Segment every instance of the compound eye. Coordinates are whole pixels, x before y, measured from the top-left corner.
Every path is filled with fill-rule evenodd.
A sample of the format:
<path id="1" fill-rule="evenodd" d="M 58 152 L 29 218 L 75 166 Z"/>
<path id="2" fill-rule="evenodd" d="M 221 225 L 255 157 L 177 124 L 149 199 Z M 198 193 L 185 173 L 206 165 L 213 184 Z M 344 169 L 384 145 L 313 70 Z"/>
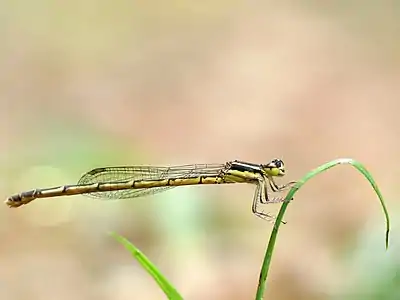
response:
<path id="1" fill-rule="evenodd" d="M 273 162 L 277 168 L 280 168 L 284 165 L 282 160 L 278 159 L 274 159 Z"/>

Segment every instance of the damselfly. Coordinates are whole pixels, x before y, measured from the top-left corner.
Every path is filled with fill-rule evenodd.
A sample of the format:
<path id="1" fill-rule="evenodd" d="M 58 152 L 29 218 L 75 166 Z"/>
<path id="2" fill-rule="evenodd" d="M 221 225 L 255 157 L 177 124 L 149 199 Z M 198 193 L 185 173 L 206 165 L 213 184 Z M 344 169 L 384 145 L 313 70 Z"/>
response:
<path id="1" fill-rule="evenodd" d="M 283 161 L 279 159 L 275 159 L 267 164 L 254 164 L 236 160 L 222 164 L 199 164 L 168 167 L 140 166 L 110 167 L 96 168 L 84 174 L 76 185 L 66 185 L 52 188 L 36 189 L 11 196 L 5 201 L 9 207 L 18 207 L 24 205 L 38 198 L 47 198 L 60 196 L 84 194 L 95 198 L 112 199 L 126 199 L 140 197 L 161 192 L 174 187 L 203 184 L 249 183 L 257 185 L 252 205 L 252 210 L 254 214 L 264 219 L 271 219 L 272 216 L 259 209 L 259 204 L 279 203 L 285 200 L 281 197 L 270 198 L 268 194 L 268 185 L 274 193 L 284 190 L 292 186 L 295 182 L 293 181 L 281 186 L 277 185 L 274 180 L 275 177 L 281 177 L 285 175 L 285 169 Z"/>

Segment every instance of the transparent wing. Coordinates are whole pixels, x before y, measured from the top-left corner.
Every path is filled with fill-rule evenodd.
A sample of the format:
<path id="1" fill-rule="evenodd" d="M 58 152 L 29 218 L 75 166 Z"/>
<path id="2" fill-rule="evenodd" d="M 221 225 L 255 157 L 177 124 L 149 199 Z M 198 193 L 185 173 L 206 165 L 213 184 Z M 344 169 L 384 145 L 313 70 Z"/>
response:
<path id="1" fill-rule="evenodd" d="M 96 168 L 84 174 L 78 182 L 78 185 L 84 185 L 98 183 L 114 183 L 141 180 L 155 180 L 183 178 L 195 178 L 201 176 L 217 176 L 225 168 L 225 164 L 198 164 L 194 165 L 186 165 L 170 167 L 138 166 L 112 167 Z M 90 193 L 85 195 L 92 197 L 111 200 L 112 199 L 127 199 L 145 196 L 165 191 L 175 187 L 169 186 L 157 187 L 145 189 L 134 189 L 111 191 Z"/>

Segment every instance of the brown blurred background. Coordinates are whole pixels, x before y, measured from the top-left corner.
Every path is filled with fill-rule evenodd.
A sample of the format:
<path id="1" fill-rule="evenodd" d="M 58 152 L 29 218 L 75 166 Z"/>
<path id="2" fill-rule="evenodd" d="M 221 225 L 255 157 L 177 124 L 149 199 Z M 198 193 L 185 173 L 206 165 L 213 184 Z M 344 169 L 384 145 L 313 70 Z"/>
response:
<path id="1" fill-rule="evenodd" d="M 312 180 L 298 193 L 285 218 L 288 224 L 282 227 L 274 255 L 265 299 L 400 299 L 400 262 L 398 236 L 400 154 L 400 6 L 394 1 L 284 1 L 277 4 L 270 1 L 46 1 L 5 1 L 0 2 L 0 115 L 1 151 L 0 194 L 3 198 L 28 189 L 75 183 L 84 172 L 99 166 L 140 164 L 169 165 L 192 163 L 223 163 L 234 158 L 263 164 L 278 156 L 286 161 L 287 175 L 281 182 L 297 179 L 316 166 L 338 157 L 351 157 L 360 161 L 372 172 L 386 198 L 392 219 L 391 247 L 387 253 L 384 248 L 384 218 L 377 198 L 366 180 L 351 167 L 338 167 Z M 187 299 L 253 299 L 266 246 L 272 226 L 251 214 L 253 189 L 246 185 L 178 188 L 152 197 L 128 201 L 100 201 L 78 196 L 41 200 L 19 209 L 0 208 L 0 299 L 97 299 L 166 299 L 157 285 L 129 254 L 107 232 L 114 231 L 125 236 L 144 252 Z M 280 205 L 270 205 L 271 212 L 276 214 Z"/>

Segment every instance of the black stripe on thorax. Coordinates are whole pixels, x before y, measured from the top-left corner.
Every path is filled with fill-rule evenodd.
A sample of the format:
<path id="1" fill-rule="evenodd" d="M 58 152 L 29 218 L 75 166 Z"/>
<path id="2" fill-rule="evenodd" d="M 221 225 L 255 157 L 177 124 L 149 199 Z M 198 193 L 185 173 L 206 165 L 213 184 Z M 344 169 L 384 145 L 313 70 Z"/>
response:
<path id="1" fill-rule="evenodd" d="M 246 172 L 258 173 L 262 174 L 262 172 L 261 165 L 257 164 L 249 163 L 241 161 L 236 160 L 232 162 L 231 169 L 243 172 L 248 171 Z"/>

